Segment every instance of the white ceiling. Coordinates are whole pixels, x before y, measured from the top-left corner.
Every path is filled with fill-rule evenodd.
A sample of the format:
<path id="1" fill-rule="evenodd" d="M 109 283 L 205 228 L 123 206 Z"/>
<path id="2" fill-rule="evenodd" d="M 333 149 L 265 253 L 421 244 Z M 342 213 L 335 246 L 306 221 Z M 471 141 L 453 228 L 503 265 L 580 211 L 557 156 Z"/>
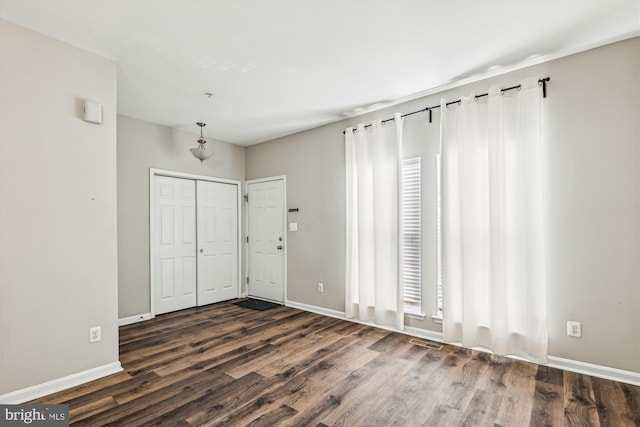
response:
<path id="1" fill-rule="evenodd" d="M 468 81 L 635 36 L 640 35 L 640 0 L 449 0 L 397 1 L 355 0 L 126 0 L 0 0 L 0 17 L 118 62 L 118 110 L 120 114 L 198 134 L 197 121 L 206 121 L 205 136 L 241 145 L 249 145 L 356 115 L 439 90 L 456 82 Z M 214 94 L 209 100 L 205 92 Z"/>

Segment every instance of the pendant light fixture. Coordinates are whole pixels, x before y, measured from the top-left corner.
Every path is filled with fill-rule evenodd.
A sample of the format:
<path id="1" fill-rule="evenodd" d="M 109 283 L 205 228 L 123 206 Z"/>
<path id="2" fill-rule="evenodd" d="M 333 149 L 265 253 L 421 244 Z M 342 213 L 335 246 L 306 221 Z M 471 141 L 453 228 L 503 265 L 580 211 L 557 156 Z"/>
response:
<path id="1" fill-rule="evenodd" d="M 202 128 L 207 124 L 200 122 L 196 123 L 200 128 L 200 137 L 197 141 L 199 146 L 190 149 L 190 152 L 198 159 L 202 162 L 210 158 L 214 153 L 206 149 L 205 145 L 206 141 L 203 136 Z"/>

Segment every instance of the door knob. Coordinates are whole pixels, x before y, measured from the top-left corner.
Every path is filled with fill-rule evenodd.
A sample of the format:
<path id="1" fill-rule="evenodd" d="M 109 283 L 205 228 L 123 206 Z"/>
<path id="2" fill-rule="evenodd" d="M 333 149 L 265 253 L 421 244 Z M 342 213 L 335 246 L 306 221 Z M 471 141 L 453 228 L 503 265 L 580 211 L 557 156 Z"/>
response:
<path id="1" fill-rule="evenodd" d="M 200 249 L 200 253 L 203 253 L 204 252 L 203 249 Z"/>
<path id="2" fill-rule="evenodd" d="M 283 248 L 283 246 L 282 245 L 278 245 L 277 248 L 278 250 L 282 250 Z"/>

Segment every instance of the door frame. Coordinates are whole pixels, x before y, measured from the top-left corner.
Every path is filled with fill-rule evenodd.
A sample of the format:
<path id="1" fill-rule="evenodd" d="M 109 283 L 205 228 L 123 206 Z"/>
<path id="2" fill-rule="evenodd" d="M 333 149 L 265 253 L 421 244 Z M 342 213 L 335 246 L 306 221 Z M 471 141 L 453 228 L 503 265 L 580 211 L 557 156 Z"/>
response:
<path id="1" fill-rule="evenodd" d="M 286 306 L 287 298 L 287 273 L 288 269 L 287 265 L 288 251 L 288 229 L 287 224 L 288 220 L 287 197 L 287 179 L 286 174 L 256 179 L 246 180 L 244 184 L 244 195 L 248 198 L 248 185 L 253 184 L 274 181 L 282 181 L 283 185 L 283 242 L 284 246 L 283 261 L 283 299 L 282 304 Z M 249 284 L 247 279 L 249 276 L 251 258 L 250 257 L 248 238 L 244 240 L 244 253 L 246 253 L 245 273 L 244 278 L 246 285 L 246 292 L 241 293 L 243 297 L 247 297 L 249 292 Z M 249 209 L 247 208 L 244 215 L 245 225 L 244 235 L 249 237 Z"/>
<path id="2" fill-rule="evenodd" d="M 236 185 L 237 191 L 237 219 L 238 223 L 237 232 L 238 236 L 237 261 L 237 289 L 238 295 L 241 295 L 241 285 L 242 281 L 241 276 L 241 250 L 242 228 L 241 224 L 242 214 L 242 182 L 240 181 L 201 175 L 187 173 L 153 168 L 149 168 L 149 274 L 150 296 L 150 317 L 154 318 L 156 313 L 155 306 L 155 247 L 154 231 L 155 203 L 156 201 L 154 197 L 155 177 L 160 176 L 213 182 Z"/>

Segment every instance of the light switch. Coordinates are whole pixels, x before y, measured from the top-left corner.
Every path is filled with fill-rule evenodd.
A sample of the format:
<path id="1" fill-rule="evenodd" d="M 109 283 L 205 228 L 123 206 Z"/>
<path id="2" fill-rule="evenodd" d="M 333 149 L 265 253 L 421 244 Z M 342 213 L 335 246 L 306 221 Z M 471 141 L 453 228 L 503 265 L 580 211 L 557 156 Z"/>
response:
<path id="1" fill-rule="evenodd" d="M 295 222 L 291 223 L 289 223 L 289 231 L 296 232 L 294 231 L 298 231 L 298 224 Z"/>

